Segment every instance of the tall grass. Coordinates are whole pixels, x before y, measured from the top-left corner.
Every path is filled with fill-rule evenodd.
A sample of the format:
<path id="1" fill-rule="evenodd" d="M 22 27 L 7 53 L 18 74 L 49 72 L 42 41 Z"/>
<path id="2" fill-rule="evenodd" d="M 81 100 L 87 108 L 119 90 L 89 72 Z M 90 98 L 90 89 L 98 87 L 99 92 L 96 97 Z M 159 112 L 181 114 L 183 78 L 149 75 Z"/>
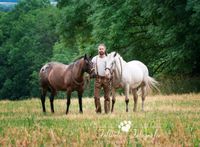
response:
<path id="1" fill-rule="evenodd" d="M 129 112 L 125 113 L 125 106 L 124 97 L 118 95 L 114 113 L 106 115 L 107 114 L 96 114 L 94 110 L 94 102 L 92 98 L 87 98 L 83 99 L 83 114 L 78 113 L 78 99 L 72 99 L 69 115 L 65 115 L 66 104 L 65 100 L 58 99 L 54 101 L 55 109 L 55 113 L 51 115 L 50 110 L 49 101 L 46 101 L 47 113 L 43 115 L 41 107 L 40 100 L 36 98 L 28 99 L 30 100 L 14 101 L 0 101 L 0 146 L 200 146 L 200 94 L 186 94 L 182 95 L 171 95 L 167 96 L 159 95 L 146 97 L 145 106 L 145 112 L 141 112 L 141 101 L 139 98 L 138 111 L 133 113 L 133 101 L 130 97 Z M 124 132 L 118 128 L 119 124 L 125 120 L 131 121 L 131 127 L 128 133 Z"/>
<path id="2" fill-rule="evenodd" d="M 194 93 L 198 93 L 200 90 L 200 77 L 193 77 L 179 76 L 176 76 L 172 77 L 162 77 L 158 78 L 159 83 L 160 83 L 159 87 L 161 91 L 161 93 L 166 94 L 178 94 L 189 93 L 193 92 Z"/>

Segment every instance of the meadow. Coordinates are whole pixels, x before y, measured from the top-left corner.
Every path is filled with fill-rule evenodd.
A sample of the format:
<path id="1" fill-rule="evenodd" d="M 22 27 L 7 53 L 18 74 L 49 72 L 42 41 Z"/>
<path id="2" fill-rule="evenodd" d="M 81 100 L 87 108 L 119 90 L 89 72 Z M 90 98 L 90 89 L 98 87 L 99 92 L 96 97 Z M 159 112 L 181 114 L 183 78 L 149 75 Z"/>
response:
<path id="1" fill-rule="evenodd" d="M 54 115 L 50 113 L 49 99 L 46 99 L 47 114 L 42 113 L 41 103 L 39 98 L 31 98 L 27 100 L 14 101 L 4 100 L 0 101 L 0 146 L 82 146 L 138 146 L 136 147 L 145 146 L 200 146 L 200 94 L 190 93 L 192 94 L 172 95 L 156 95 L 147 97 L 145 103 L 145 112 L 141 112 L 141 99 L 139 99 L 137 112 L 133 112 L 133 99 L 130 99 L 129 106 L 129 112 L 125 113 L 125 104 L 123 96 L 117 96 L 116 104 L 114 113 L 106 115 L 107 114 L 96 114 L 95 111 L 93 98 L 83 98 L 83 114 L 78 114 L 78 101 L 76 98 L 72 99 L 69 115 L 65 115 L 66 103 L 66 99 L 57 99 L 54 101 L 55 111 Z M 125 120 L 132 122 L 128 132 L 123 132 L 119 127 L 120 123 Z M 101 98 L 102 105 L 103 107 L 103 98 Z"/>

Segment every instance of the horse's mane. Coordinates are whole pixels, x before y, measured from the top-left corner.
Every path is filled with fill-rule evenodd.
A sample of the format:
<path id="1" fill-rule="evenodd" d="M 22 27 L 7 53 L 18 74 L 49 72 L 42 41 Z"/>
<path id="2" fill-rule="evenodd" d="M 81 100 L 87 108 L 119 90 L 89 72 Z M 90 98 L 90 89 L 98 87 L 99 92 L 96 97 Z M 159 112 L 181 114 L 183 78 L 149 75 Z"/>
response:
<path id="1" fill-rule="evenodd" d="M 120 58 L 121 56 L 118 52 L 114 51 L 108 54 L 108 55 L 112 57 L 114 57 L 115 54 L 119 56 Z"/>
<path id="2" fill-rule="evenodd" d="M 82 57 L 79 57 L 72 62 L 68 64 L 68 67 L 69 69 L 73 67 L 76 62 L 77 64 L 77 60 L 78 61 L 84 57 L 85 56 L 80 56 Z M 47 62 L 46 67 L 51 68 L 53 68 L 51 67 L 57 64 L 63 64 L 63 63 L 55 61 L 53 61 L 48 63 Z"/>
<path id="3" fill-rule="evenodd" d="M 113 52 L 109 53 L 109 55 L 113 55 L 118 52 L 114 51 L 111 51 Z"/>
<path id="4" fill-rule="evenodd" d="M 78 61 L 84 57 L 85 56 L 80 56 L 82 57 L 79 57 L 73 61 L 73 62 L 69 64 L 68 69 L 72 69 L 75 63 L 76 65 L 77 61 Z"/>

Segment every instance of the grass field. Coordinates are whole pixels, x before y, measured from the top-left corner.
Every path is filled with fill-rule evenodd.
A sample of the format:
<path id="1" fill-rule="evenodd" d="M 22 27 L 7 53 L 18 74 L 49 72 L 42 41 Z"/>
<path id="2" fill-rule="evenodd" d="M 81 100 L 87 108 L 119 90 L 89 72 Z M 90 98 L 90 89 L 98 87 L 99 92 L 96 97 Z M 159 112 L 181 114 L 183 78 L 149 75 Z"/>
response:
<path id="1" fill-rule="evenodd" d="M 125 106 L 124 97 L 118 95 L 115 107 L 115 112 L 112 114 L 96 114 L 94 110 L 94 102 L 92 98 L 87 98 L 83 99 L 83 114 L 78 114 L 78 100 L 73 98 L 70 107 L 70 113 L 65 116 L 66 100 L 54 100 L 55 111 L 54 115 L 50 113 L 50 108 L 48 98 L 46 102 L 47 114 L 42 114 L 41 104 L 39 99 L 33 99 L 18 101 L 0 101 L 0 146 L 88 146 L 166 146 L 200 146 L 200 94 L 185 94 L 183 95 L 172 95 L 166 96 L 160 95 L 152 96 L 148 96 L 145 102 L 145 112 L 141 112 L 141 99 L 139 99 L 138 110 L 137 112 L 133 112 L 133 100 L 130 98 L 129 107 L 129 112 L 125 113 Z M 131 126 L 129 132 L 124 132 L 118 128 L 119 124 L 124 120 L 131 121 Z M 101 100 L 103 107 L 103 97 Z"/>

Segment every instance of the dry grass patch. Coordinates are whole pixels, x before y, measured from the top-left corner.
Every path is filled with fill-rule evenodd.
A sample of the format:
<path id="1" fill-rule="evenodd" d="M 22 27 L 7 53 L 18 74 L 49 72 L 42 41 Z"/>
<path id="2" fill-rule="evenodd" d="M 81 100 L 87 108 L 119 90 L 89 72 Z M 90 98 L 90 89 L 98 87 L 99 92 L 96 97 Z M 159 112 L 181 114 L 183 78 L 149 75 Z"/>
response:
<path id="1" fill-rule="evenodd" d="M 46 101 L 46 105 L 47 113 L 43 115 L 40 100 L 35 98 L 21 101 L 0 101 L 0 146 L 200 146 L 200 94 L 186 94 L 182 95 L 164 95 L 147 96 L 145 103 L 145 112 L 141 112 L 141 97 L 139 99 L 137 112 L 133 112 L 133 99 L 130 97 L 129 110 L 128 114 L 125 111 L 125 105 L 124 96 L 117 96 L 116 104 L 114 113 L 106 115 L 107 114 L 96 114 L 95 111 L 93 98 L 83 98 L 83 114 L 79 114 L 78 99 L 72 99 L 69 114 L 65 116 L 66 100 L 62 99 L 60 100 L 56 99 L 54 103 L 55 109 L 55 114 L 50 114 L 50 108 L 48 98 Z M 118 127 L 120 123 L 125 120 L 131 121 L 131 126 L 128 133 L 121 131 Z M 102 109 L 103 107 L 103 99 L 101 99 L 102 103 Z"/>

